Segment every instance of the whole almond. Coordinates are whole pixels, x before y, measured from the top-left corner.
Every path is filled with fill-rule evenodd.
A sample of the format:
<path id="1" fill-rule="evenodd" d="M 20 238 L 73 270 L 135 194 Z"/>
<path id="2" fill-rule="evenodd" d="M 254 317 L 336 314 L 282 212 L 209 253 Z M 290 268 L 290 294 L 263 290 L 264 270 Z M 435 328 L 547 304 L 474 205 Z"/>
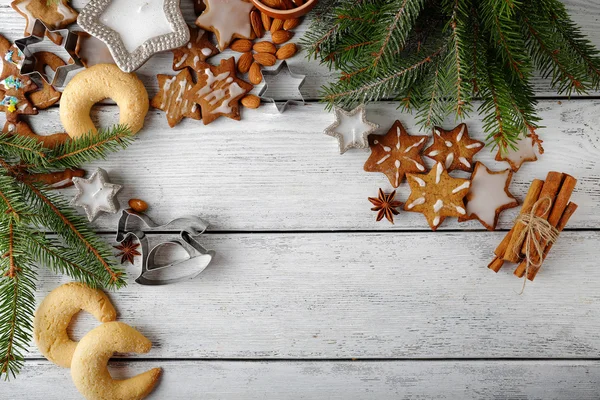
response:
<path id="1" fill-rule="evenodd" d="M 266 41 L 261 41 L 263 42 L 258 42 L 253 45 L 253 50 L 258 53 L 267 53 L 274 54 L 278 51 L 277 50 L 274 44 L 270 42 Z"/>
<path id="2" fill-rule="evenodd" d="M 294 18 L 290 19 L 284 20 L 283 29 L 288 31 L 293 29 L 297 27 L 300 23 L 301 22 L 299 18 Z"/>
<path id="3" fill-rule="evenodd" d="M 272 33 L 273 33 L 282 29 L 284 21 L 280 19 L 273 19 L 271 24 L 270 31 Z"/>
<path id="4" fill-rule="evenodd" d="M 253 62 L 249 70 L 248 78 L 250 82 L 256 85 L 261 83 L 263 76 L 262 78 L 261 67 L 259 63 Z"/>
<path id="5" fill-rule="evenodd" d="M 251 94 L 247 94 L 249 95 L 244 96 L 241 100 L 242 105 L 246 107 L 251 109 L 255 109 L 259 107 L 261 103 L 261 101 L 259 97 L 255 95 Z"/>
<path id="6" fill-rule="evenodd" d="M 243 74 L 247 73 L 248 72 L 253 61 L 252 53 L 250 52 L 246 52 L 241 55 L 238 61 L 237 67 L 239 72 Z"/>
<path id="7" fill-rule="evenodd" d="M 262 24 L 260 12 L 257 10 L 253 10 L 250 14 L 250 18 L 253 31 L 255 33 L 256 37 L 262 38 L 264 35 L 265 31 Z"/>
<path id="8" fill-rule="evenodd" d="M 265 30 L 265 31 L 269 31 L 271 27 L 271 17 L 270 17 L 262 12 L 260 13 L 262 23 Z"/>
<path id="9" fill-rule="evenodd" d="M 261 0 L 262 3 L 267 6 L 273 8 L 280 9 L 281 7 L 281 0 Z"/>
<path id="10" fill-rule="evenodd" d="M 294 34 L 290 31 L 286 31 L 281 30 L 274 32 L 272 34 L 272 39 L 273 43 L 277 44 L 281 44 L 286 42 L 292 38 Z"/>
<path id="11" fill-rule="evenodd" d="M 256 63 L 257 63 L 264 66 L 273 66 L 276 62 L 276 58 L 273 54 L 267 53 L 255 53 L 253 56 Z"/>
<path id="12" fill-rule="evenodd" d="M 287 10 L 292 9 L 296 7 L 294 3 L 290 0 L 281 0 L 282 9 L 286 9 Z"/>
<path id="13" fill-rule="evenodd" d="M 251 40 L 245 39 L 237 39 L 230 44 L 230 48 L 234 51 L 243 53 L 251 51 L 253 45 Z"/>
<path id="14" fill-rule="evenodd" d="M 297 51 L 297 47 L 295 43 L 288 43 L 283 46 L 278 50 L 277 51 L 276 55 L 277 59 L 282 60 L 284 60 L 289 58 L 295 55 Z"/>

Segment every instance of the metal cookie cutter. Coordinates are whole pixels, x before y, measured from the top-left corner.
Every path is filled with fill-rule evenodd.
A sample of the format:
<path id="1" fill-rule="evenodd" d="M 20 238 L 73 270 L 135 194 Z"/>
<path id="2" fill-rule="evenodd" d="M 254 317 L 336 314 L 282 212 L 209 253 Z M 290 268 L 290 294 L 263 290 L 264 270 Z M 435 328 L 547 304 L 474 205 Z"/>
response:
<path id="1" fill-rule="evenodd" d="M 68 75 L 70 72 L 84 67 L 80 59 L 76 54 L 76 50 L 78 39 L 78 35 L 66 29 L 51 31 L 41 20 L 36 19 L 30 36 L 14 41 L 17 48 L 25 55 L 20 70 L 21 75 L 27 76 L 40 87 L 43 86 L 43 81 L 55 87 L 64 87 L 67 82 Z M 39 71 L 35 69 L 36 65 L 35 51 L 32 51 L 31 46 L 44 41 L 47 33 L 56 38 L 62 38 L 60 44 L 56 45 L 65 49 L 73 61 L 73 63 L 58 67 L 54 73 L 51 79 Z"/>
<path id="2" fill-rule="evenodd" d="M 260 91 L 259 96 L 263 101 L 274 103 L 279 112 L 283 113 L 290 104 L 306 104 L 300 90 L 305 81 L 305 75 L 296 74 L 291 71 L 286 61 L 282 61 L 280 65 L 274 70 L 263 70 L 262 72 L 265 84 Z M 296 98 L 289 98 L 284 101 L 276 100 L 277 96 L 273 93 L 269 93 L 269 91 L 275 92 L 274 88 L 279 85 L 281 85 L 280 80 L 299 82 L 296 87 Z"/>
<path id="3" fill-rule="evenodd" d="M 141 244 L 142 262 L 142 272 L 135 282 L 145 285 L 159 285 L 168 284 L 196 277 L 209 265 L 215 255 L 214 251 L 206 249 L 195 239 L 207 229 L 208 225 L 198 217 L 193 216 L 178 218 L 164 225 L 158 225 L 146 215 L 128 209 L 123 211 L 118 223 L 117 242 L 121 242 L 131 235 L 137 238 Z M 146 233 L 138 226 L 133 226 L 135 221 L 147 229 L 154 230 L 166 229 L 175 226 L 182 226 L 178 239 L 160 243 L 151 248 Z M 163 264 L 159 263 L 156 258 L 159 249 L 164 246 L 179 246 L 187 253 L 188 258 Z M 166 278 L 174 274 L 178 274 L 176 278 Z"/>

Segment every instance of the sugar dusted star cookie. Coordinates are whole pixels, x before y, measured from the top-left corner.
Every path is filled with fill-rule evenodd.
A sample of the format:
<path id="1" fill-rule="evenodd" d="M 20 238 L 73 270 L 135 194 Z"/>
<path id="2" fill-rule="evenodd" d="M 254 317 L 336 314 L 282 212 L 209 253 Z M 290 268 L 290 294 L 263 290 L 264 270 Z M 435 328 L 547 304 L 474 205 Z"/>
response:
<path id="1" fill-rule="evenodd" d="M 243 38 L 250 39 L 252 32 L 250 17 L 250 12 L 254 7 L 252 3 L 241 0 L 205 0 L 206 9 L 196 20 L 196 25 L 204 29 L 215 33 L 221 51 L 225 50 L 233 38 Z"/>
<path id="2" fill-rule="evenodd" d="M 484 143 L 480 141 L 474 140 L 469 137 L 467 126 L 463 123 L 451 130 L 447 131 L 439 127 L 435 127 L 433 137 L 434 143 L 425 150 L 424 154 L 428 157 L 443 163 L 448 171 L 457 170 L 461 170 L 469 172 L 473 171 L 473 156 L 484 147 Z"/>
<path id="3" fill-rule="evenodd" d="M 189 100 L 186 96 L 191 90 L 194 85 L 190 71 L 186 68 L 178 73 L 176 76 L 164 75 L 161 74 L 157 75 L 159 88 L 159 92 L 154 97 L 151 101 L 151 106 L 165 111 L 168 123 L 170 127 L 174 127 L 185 117 L 200 120 L 201 118 L 199 106 L 194 102 Z"/>

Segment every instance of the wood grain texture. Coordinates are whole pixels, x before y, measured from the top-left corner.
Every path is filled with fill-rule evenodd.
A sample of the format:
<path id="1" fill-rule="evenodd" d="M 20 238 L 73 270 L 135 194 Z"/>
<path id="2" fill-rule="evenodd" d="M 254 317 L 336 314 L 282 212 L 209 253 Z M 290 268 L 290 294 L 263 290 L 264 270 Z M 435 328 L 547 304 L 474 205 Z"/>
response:
<path id="1" fill-rule="evenodd" d="M 599 232 L 567 232 L 562 235 L 535 281 L 528 284 L 523 295 L 518 295 L 523 282 L 512 275 L 513 268 L 507 266 L 497 275 L 486 268 L 493 249 L 501 239 L 502 233 L 472 232 L 434 234 L 389 232 L 384 233 L 208 234 L 201 242 L 218 253 L 214 263 L 196 279 L 165 286 L 141 286 L 132 282 L 139 268 L 128 267 L 130 286 L 109 295 L 118 311 L 118 319 L 140 329 L 154 344 L 153 350 L 142 357 L 159 358 L 344 358 L 462 358 L 533 357 L 554 358 L 596 357 L 600 351 L 597 311 L 600 305 Z M 38 301 L 65 279 L 43 272 L 39 279 Z M 87 314 L 75 325 L 74 336 L 80 337 L 97 323 Z M 30 357 L 40 357 L 34 345 Z M 160 242 L 175 237 L 160 236 Z"/>

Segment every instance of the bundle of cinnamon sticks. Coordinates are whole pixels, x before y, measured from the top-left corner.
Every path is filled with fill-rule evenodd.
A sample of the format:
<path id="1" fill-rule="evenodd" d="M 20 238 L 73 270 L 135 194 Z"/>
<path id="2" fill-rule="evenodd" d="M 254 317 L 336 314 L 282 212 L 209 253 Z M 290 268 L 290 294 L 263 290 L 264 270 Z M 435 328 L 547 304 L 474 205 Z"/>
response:
<path id="1" fill-rule="evenodd" d="M 561 232 L 577 208 L 577 205 L 569 200 L 577 181 L 574 177 L 563 173 L 550 171 L 544 181 L 537 179 L 533 181 L 525 199 L 519 216 L 513 227 L 494 251 L 495 257 L 488 267 L 495 272 L 499 271 L 505 262 L 519 263 L 514 273 L 518 277 L 523 277 L 527 272 L 527 279 L 532 281 L 535 277 L 554 243 L 544 239 L 537 232 L 530 230 L 525 234 L 528 224 L 521 222 L 535 218 L 546 220 L 556 233 Z M 542 248 L 542 252 L 530 251 L 526 257 L 527 249 Z M 523 216 L 531 214 L 531 218 L 524 219 Z"/>

